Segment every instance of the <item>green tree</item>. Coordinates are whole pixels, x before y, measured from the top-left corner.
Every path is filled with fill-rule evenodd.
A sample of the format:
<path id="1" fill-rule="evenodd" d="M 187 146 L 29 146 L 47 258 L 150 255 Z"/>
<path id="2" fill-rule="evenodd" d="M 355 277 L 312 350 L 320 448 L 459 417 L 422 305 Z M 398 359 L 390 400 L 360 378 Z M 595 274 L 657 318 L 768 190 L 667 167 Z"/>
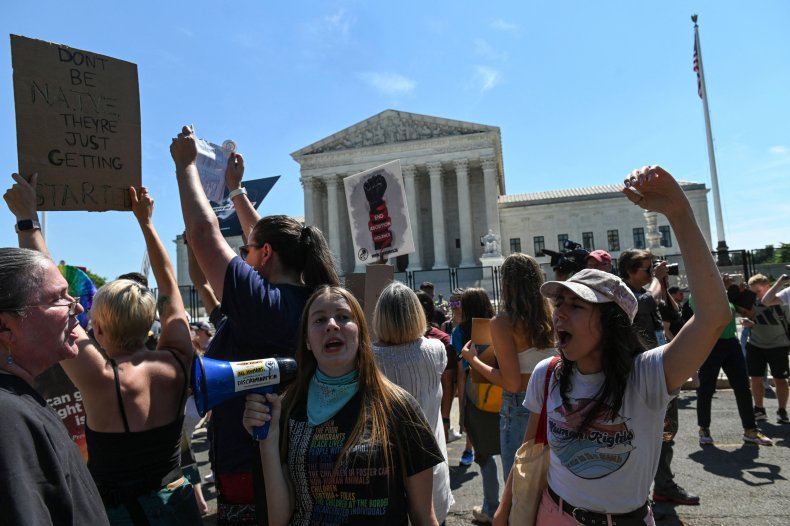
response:
<path id="1" fill-rule="evenodd" d="M 790 243 L 780 243 L 779 248 L 775 250 L 773 261 L 775 263 L 790 263 Z"/>
<path id="2" fill-rule="evenodd" d="M 85 271 L 86 273 L 93 282 L 97 289 L 104 285 L 108 279 L 98 275 L 86 268 Z"/>

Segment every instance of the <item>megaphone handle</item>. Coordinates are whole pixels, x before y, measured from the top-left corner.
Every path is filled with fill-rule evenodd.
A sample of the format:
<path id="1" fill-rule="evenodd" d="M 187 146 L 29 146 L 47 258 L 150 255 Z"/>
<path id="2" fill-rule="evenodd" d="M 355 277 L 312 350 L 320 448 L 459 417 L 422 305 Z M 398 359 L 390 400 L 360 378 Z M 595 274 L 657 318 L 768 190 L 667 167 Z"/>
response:
<path id="1" fill-rule="evenodd" d="M 253 427 L 252 432 L 252 436 L 254 440 L 263 440 L 267 438 L 270 425 L 270 421 L 260 426 Z M 272 404 L 266 401 L 266 405 L 269 409 L 269 413 L 271 414 L 272 408 Z"/>

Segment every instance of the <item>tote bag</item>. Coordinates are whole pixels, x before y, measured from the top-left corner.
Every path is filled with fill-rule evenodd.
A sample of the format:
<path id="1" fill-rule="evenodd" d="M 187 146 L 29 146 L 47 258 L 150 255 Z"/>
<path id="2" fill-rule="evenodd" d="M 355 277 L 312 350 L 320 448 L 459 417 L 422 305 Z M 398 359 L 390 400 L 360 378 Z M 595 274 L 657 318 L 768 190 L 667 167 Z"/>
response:
<path id="1" fill-rule="evenodd" d="M 549 465 L 549 457 L 550 449 L 547 443 L 546 424 L 547 415 L 546 404 L 550 379 L 556 365 L 560 358 L 554 357 L 547 370 L 544 385 L 544 397 L 536 439 L 527 441 L 517 451 L 512 470 L 512 501 L 509 519 L 509 523 L 514 525 L 535 526 L 538 508 L 543 492 L 547 486 L 547 476 Z"/>

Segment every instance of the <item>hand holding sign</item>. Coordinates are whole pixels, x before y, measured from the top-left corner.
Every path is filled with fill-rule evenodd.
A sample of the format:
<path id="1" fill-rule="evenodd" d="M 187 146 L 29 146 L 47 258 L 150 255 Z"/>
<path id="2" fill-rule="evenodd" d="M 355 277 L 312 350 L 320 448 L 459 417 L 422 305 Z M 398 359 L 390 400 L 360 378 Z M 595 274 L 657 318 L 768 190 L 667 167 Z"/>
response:
<path id="1" fill-rule="evenodd" d="M 177 169 L 183 169 L 190 165 L 196 163 L 197 155 L 197 146 L 195 142 L 195 137 L 190 127 L 184 126 L 181 133 L 179 133 L 177 137 L 173 139 L 170 148 L 171 155 L 173 159 Z"/>
<path id="2" fill-rule="evenodd" d="M 10 210 L 18 220 L 27 219 L 37 219 L 37 211 L 35 187 L 37 183 L 38 177 L 37 173 L 33 174 L 30 179 L 30 183 L 17 173 L 11 174 L 15 182 L 6 192 L 3 196 Z"/>
<path id="3" fill-rule="evenodd" d="M 229 156 L 225 174 L 225 184 L 228 190 L 232 191 L 240 188 L 244 173 L 245 168 L 243 156 L 237 153 L 233 153 Z"/>

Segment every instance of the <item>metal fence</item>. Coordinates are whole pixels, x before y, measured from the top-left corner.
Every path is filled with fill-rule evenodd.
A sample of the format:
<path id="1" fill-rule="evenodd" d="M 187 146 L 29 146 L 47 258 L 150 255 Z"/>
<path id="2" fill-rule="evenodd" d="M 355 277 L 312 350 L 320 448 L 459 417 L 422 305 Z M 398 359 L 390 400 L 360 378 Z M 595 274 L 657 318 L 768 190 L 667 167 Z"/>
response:
<path id="1" fill-rule="evenodd" d="M 500 296 L 500 267 L 478 266 L 431 270 L 395 272 L 394 279 L 404 283 L 414 290 L 418 290 L 421 283 L 430 281 L 434 286 L 435 294 L 448 298 L 454 288 L 468 288 L 472 287 L 485 289 L 494 304 L 498 304 Z M 765 274 L 772 281 L 787 271 L 784 263 L 754 263 L 754 253 L 748 250 L 731 250 L 725 253 L 711 252 L 715 259 L 720 263 L 719 268 L 722 273 L 742 275 L 744 282 L 757 273 Z M 190 285 L 179 287 L 187 311 L 192 319 L 202 318 L 206 316 L 198 295 L 194 287 Z M 678 276 L 670 276 L 670 285 L 677 285 L 684 289 L 688 285 L 684 263 L 681 254 L 668 254 L 663 257 L 669 262 L 678 264 Z M 553 279 L 553 272 L 548 264 L 542 264 L 547 279 Z M 152 289 L 156 296 L 158 289 Z"/>

